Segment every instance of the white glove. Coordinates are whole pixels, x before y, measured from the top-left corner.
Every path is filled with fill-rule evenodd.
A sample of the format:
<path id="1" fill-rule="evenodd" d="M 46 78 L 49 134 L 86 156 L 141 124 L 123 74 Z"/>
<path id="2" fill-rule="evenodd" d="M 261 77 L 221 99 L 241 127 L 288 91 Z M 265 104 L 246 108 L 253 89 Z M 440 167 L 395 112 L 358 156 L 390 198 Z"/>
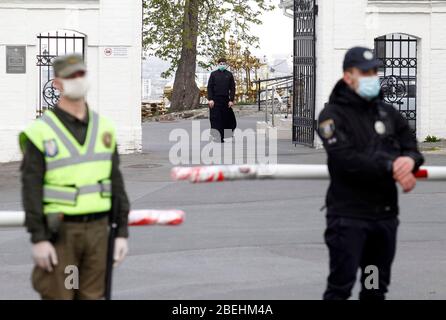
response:
<path id="1" fill-rule="evenodd" d="M 125 258 L 128 252 L 128 242 L 126 238 L 119 237 L 115 239 L 114 250 L 114 267 L 118 266 Z"/>
<path id="2" fill-rule="evenodd" d="M 36 265 L 41 268 L 49 272 L 53 272 L 53 266 L 56 266 L 58 264 L 58 260 L 55 248 L 49 241 L 42 241 L 32 245 L 32 256 Z"/>

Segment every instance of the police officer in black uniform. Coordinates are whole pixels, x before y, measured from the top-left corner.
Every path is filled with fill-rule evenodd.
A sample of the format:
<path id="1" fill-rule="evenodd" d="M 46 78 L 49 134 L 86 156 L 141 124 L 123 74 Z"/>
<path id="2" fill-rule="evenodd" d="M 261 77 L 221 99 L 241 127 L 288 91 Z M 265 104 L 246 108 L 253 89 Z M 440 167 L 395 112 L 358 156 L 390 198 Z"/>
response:
<path id="1" fill-rule="evenodd" d="M 358 269 L 361 268 L 361 286 L 360 299 L 384 299 L 391 277 L 391 266 L 395 255 L 398 221 L 398 195 L 396 183 L 400 185 L 404 192 L 410 192 L 415 187 L 416 181 L 414 174 L 425 160 L 417 148 L 417 141 L 407 122 L 394 107 L 384 102 L 377 71 L 381 63 L 368 48 L 354 47 L 347 52 L 343 65 L 344 76 L 336 85 L 325 108 L 320 112 L 318 133 L 326 149 L 331 182 L 326 196 L 327 218 L 327 226 L 324 237 L 329 250 L 330 268 L 324 299 L 329 300 L 349 299 L 355 282 Z M 377 270 L 378 283 L 364 283 L 372 274 L 373 270 Z"/>

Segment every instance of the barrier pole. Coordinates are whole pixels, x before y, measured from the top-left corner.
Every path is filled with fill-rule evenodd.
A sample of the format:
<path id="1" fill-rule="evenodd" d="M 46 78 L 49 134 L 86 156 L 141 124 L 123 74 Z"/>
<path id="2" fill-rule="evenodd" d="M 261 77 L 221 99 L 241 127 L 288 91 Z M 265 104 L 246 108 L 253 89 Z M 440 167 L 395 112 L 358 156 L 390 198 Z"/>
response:
<path id="1" fill-rule="evenodd" d="M 320 179 L 329 179 L 329 174 L 327 165 L 302 165 L 280 164 L 274 165 L 224 165 L 212 166 L 190 167 L 174 167 L 171 172 L 172 179 L 176 181 L 187 180 L 194 183 L 215 182 L 241 180 L 283 179 L 303 179 L 307 180 Z M 446 181 L 446 166 L 422 166 L 415 175 L 419 180 Z"/>
<path id="2" fill-rule="evenodd" d="M 129 212 L 128 223 L 129 226 L 145 226 L 162 225 L 171 226 L 178 225 L 183 223 L 185 218 L 185 213 L 181 210 L 133 210 Z M 21 211 L 0 211 L 0 227 L 19 227 L 24 225 L 25 219 L 25 212 Z"/>

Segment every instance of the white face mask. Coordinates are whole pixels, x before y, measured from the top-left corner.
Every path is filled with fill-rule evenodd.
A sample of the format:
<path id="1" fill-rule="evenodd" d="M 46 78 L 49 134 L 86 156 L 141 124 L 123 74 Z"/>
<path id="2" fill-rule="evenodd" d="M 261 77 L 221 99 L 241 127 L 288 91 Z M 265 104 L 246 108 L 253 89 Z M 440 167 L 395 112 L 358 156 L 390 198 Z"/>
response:
<path id="1" fill-rule="evenodd" d="M 70 79 L 63 79 L 62 81 L 63 87 L 62 96 L 63 96 L 71 100 L 79 100 L 85 98 L 89 88 L 89 83 L 87 78 L 85 77 L 76 77 L 78 78 Z"/>

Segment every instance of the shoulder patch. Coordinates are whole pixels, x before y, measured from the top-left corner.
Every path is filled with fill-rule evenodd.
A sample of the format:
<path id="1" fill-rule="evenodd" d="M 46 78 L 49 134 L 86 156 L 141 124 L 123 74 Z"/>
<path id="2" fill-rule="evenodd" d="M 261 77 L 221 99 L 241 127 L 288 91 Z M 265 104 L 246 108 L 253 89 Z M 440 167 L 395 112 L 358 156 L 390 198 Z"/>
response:
<path id="1" fill-rule="evenodd" d="M 329 139 L 332 137 L 333 137 L 335 130 L 335 124 L 333 119 L 328 119 L 326 120 L 325 120 L 319 124 L 319 134 L 325 139 Z"/>
<path id="2" fill-rule="evenodd" d="M 111 132 L 106 131 L 106 132 L 103 133 L 102 137 L 102 141 L 104 145 L 106 148 L 110 148 L 112 143 L 112 136 Z"/>
<path id="3" fill-rule="evenodd" d="M 52 139 L 44 141 L 44 146 L 45 154 L 46 156 L 51 158 L 56 156 L 58 153 L 59 152 L 56 140 L 55 139 Z"/>

